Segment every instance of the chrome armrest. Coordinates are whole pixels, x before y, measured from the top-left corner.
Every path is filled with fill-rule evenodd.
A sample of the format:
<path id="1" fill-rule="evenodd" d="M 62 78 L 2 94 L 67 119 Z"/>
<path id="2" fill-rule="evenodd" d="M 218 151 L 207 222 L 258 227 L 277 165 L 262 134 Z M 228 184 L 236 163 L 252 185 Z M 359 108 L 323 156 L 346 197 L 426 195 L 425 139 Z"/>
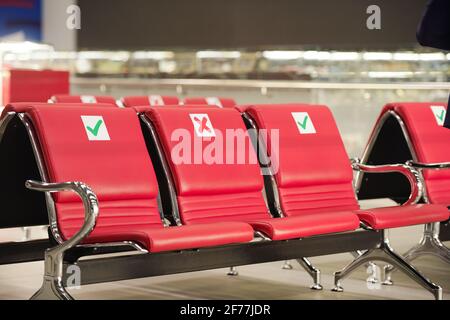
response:
<path id="1" fill-rule="evenodd" d="M 359 159 L 351 159 L 351 163 L 353 170 L 361 172 L 374 173 L 386 173 L 395 172 L 403 174 L 407 178 L 411 188 L 411 192 L 408 200 L 401 205 L 408 205 L 417 203 L 422 197 L 423 193 L 423 185 L 420 176 L 419 172 L 413 167 L 408 164 L 401 164 L 379 165 L 369 165 L 361 164 Z"/>
<path id="2" fill-rule="evenodd" d="M 409 160 L 411 161 L 406 162 L 407 165 L 413 167 L 417 169 L 431 169 L 433 170 L 446 169 L 450 168 L 450 162 L 434 163 L 426 163 L 416 162 Z"/>
<path id="3" fill-rule="evenodd" d="M 52 249 L 61 253 L 77 245 L 92 232 L 96 224 L 96 222 L 99 212 L 99 206 L 97 197 L 90 187 L 81 182 L 48 183 L 30 180 L 26 180 L 25 185 L 28 189 L 45 192 L 52 192 L 71 191 L 77 193 L 83 203 L 85 214 L 84 223 L 80 230 L 73 236 L 71 238 Z"/>

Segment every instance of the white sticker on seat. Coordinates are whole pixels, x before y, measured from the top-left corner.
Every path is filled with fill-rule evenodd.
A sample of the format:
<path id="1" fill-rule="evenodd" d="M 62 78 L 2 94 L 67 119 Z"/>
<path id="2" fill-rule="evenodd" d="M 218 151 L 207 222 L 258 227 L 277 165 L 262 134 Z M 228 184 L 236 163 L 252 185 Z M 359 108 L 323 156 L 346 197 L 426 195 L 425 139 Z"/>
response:
<path id="1" fill-rule="evenodd" d="M 223 106 L 219 98 L 217 97 L 206 97 L 205 99 L 208 105 L 213 105 L 217 106 L 221 108 L 223 108 Z"/>
<path id="2" fill-rule="evenodd" d="M 292 115 L 296 124 L 300 134 L 315 134 L 316 132 L 314 125 L 308 113 L 306 112 L 292 112 Z"/>
<path id="3" fill-rule="evenodd" d="M 164 105 L 164 101 L 162 97 L 159 95 L 151 95 L 147 98 L 149 99 L 150 106 L 162 106 Z"/>
<path id="4" fill-rule="evenodd" d="M 446 108 L 442 106 L 430 106 L 431 109 L 434 115 L 436 121 L 439 126 L 443 126 L 444 124 L 445 119 L 446 115 Z"/>
<path id="5" fill-rule="evenodd" d="M 89 141 L 109 141 L 110 137 L 106 125 L 102 116 L 81 116 L 82 121 Z"/>
<path id="6" fill-rule="evenodd" d="M 81 102 L 84 103 L 97 103 L 96 98 L 94 96 L 86 95 L 82 95 L 81 97 L 80 95 Z"/>
<path id="7" fill-rule="evenodd" d="M 215 132 L 208 115 L 206 114 L 189 114 L 190 117 L 194 127 L 195 132 L 198 137 L 215 137 Z"/>

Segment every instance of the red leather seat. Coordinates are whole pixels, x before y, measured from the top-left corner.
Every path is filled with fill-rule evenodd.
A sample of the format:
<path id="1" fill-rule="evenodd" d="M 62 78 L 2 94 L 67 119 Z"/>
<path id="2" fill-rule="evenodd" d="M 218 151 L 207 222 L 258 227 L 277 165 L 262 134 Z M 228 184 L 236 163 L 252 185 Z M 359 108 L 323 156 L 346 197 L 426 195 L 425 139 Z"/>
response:
<path id="1" fill-rule="evenodd" d="M 307 214 L 285 218 L 279 218 L 254 221 L 248 222 L 257 230 L 261 231 L 273 240 L 284 240 L 299 237 L 306 237 L 310 236 L 349 231 L 357 229 L 359 226 L 360 221 L 353 211 L 343 211 L 339 212 L 325 212 L 318 214 Z"/>
<path id="2" fill-rule="evenodd" d="M 78 95 L 55 95 L 50 98 L 50 102 L 57 103 L 91 103 L 108 104 L 116 106 L 116 102 L 114 98 L 109 96 L 100 96 Z"/>
<path id="3" fill-rule="evenodd" d="M 146 114 L 154 125 L 170 167 L 176 190 L 180 216 L 184 224 L 191 225 L 197 225 L 203 223 L 225 221 L 242 221 L 250 223 L 256 231 L 261 231 L 274 240 L 285 240 L 320 234 L 353 230 L 359 227 L 359 221 L 356 215 L 349 211 L 343 212 L 340 220 L 330 218 L 328 212 L 322 216 L 315 216 L 271 218 L 262 194 L 263 186 L 263 180 L 249 137 L 239 113 L 234 109 L 205 108 L 185 106 L 184 108 L 162 108 L 149 110 Z M 173 134 L 178 132 L 190 134 L 183 141 L 189 140 L 189 147 L 198 145 L 197 155 L 203 155 L 213 146 L 227 151 L 223 154 L 217 155 L 216 163 L 208 164 L 205 159 L 195 159 L 195 150 L 185 150 L 181 153 L 191 155 L 183 161 L 177 158 L 180 141 Z M 196 132 L 192 118 L 199 117 L 199 121 L 205 119 L 206 114 L 210 122 L 208 132 L 214 131 L 215 137 L 202 137 Z M 229 130 L 234 130 L 241 133 L 240 141 L 245 141 L 245 146 L 241 145 L 238 150 L 237 143 L 230 147 L 225 143 L 226 139 L 221 140 L 219 136 L 224 135 Z M 245 161 L 239 165 L 235 158 L 233 163 L 226 163 L 227 152 L 238 152 L 245 152 Z M 251 163 L 250 159 L 256 160 Z"/>
<path id="4" fill-rule="evenodd" d="M 179 104 L 179 100 L 176 96 L 172 96 L 149 95 L 151 96 L 131 96 L 123 97 L 121 100 L 124 107 L 131 107 L 154 106 L 177 105 Z"/>
<path id="5" fill-rule="evenodd" d="M 229 98 L 215 97 L 193 97 L 189 98 L 185 98 L 184 100 L 184 104 L 187 105 L 213 105 L 217 106 L 221 108 L 233 108 L 237 105 L 236 104 L 235 100 Z"/>
<path id="6" fill-rule="evenodd" d="M 443 103 L 393 103 L 385 106 L 382 112 L 382 115 L 389 110 L 393 110 L 400 116 L 404 123 L 417 161 L 427 163 L 450 162 L 450 130 L 445 128 L 437 122 L 439 117 L 443 120 L 446 116 L 439 109 L 447 110 L 447 105 Z M 425 191 L 429 202 L 436 204 L 450 205 L 450 168 L 443 170 L 424 170 L 423 175 L 425 182 Z M 435 116 L 432 107 L 437 107 Z"/>
<path id="7" fill-rule="evenodd" d="M 15 103 L 6 105 L 1 114 L 0 119 L 7 113 L 12 112 L 18 113 L 22 113 L 29 109 L 33 106 L 39 106 L 40 108 L 44 108 L 48 107 L 53 108 L 58 107 L 58 108 L 62 107 L 64 108 L 73 106 L 73 103 L 60 103 L 56 104 L 52 103 L 47 103 L 25 102 L 18 102 L 20 103 Z M 83 105 L 89 106 L 89 105 L 97 107 L 111 107 L 111 104 L 98 103 L 96 104 L 85 104 Z"/>
<path id="8" fill-rule="evenodd" d="M 175 227 L 159 227 L 141 225 L 125 231 L 122 226 L 116 227 L 116 226 L 97 228 L 89 235 L 89 243 L 125 241 L 123 239 L 129 239 L 139 243 L 151 252 L 171 251 L 206 247 L 217 246 L 235 243 L 248 242 L 253 239 L 253 230 L 248 224 L 227 222 L 228 223 L 221 223 L 194 225 Z"/>
<path id="9" fill-rule="evenodd" d="M 89 185 L 98 196 L 100 211 L 96 226 L 92 233 L 85 239 L 84 243 L 90 243 L 120 241 L 136 241 L 152 252 L 204 247 L 252 241 L 253 237 L 253 230 L 248 224 L 239 223 L 208 224 L 201 227 L 164 227 L 157 206 L 158 187 L 152 164 L 141 131 L 139 121 L 132 109 L 108 108 L 89 108 L 82 105 L 73 105 L 59 108 L 58 104 L 47 106 L 36 105 L 25 110 L 31 119 L 36 130 L 50 182 L 75 181 L 82 181 Z M 84 219 L 84 211 L 80 199 L 72 192 L 53 193 L 59 231 L 64 240 L 72 237 L 80 228 Z"/>
<path id="10" fill-rule="evenodd" d="M 286 216 L 305 217 L 312 215 L 318 215 L 316 223 L 331 224 L 347 219 L 348 225 L 358 228 L 351 214 L 342 215 L 342 212 L 357 214 L 360 219 L 375 229 L 391 228 L 447 220 L 448 212 L 444 206 L 431 206 L 423 205 L 385 208 L 366 210 L 360 210 L 353 188 L 353 175 L 351 166 L 336 124 L 332 115 L 326 106 L 312 105 L 290 104 L 292 105 L 265 105 L 247 106 L 243 109 L 255 120 L 259 128 L 268 130 L 268 137 L 266 143 L 275 173 L 281 207 Z M 279 148 L 275 148 L 270 144 L 271 130 L 278 130 L 279 138 Z M 335 219 L 330 219 L 334 212 L 339 215 Z"/>
<path id="11" fill-rule="evenodd" d="M 392 228 L 415 225 L 444 221 L 448 218 L 448 210 L 444 207 L 440 205 L 433 205 L 420 204 L 416 205 L 391 207 L 370 209 L 357 211 L 357 215 L 361 220 L 375 229 L 385 229 Z"/>

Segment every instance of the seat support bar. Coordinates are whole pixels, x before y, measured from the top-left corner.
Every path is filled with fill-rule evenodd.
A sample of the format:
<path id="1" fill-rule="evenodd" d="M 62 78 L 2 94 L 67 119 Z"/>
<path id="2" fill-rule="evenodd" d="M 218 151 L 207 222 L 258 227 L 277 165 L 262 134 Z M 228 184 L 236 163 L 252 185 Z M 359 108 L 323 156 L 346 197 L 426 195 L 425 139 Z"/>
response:
<path id="1" fill-rule="evenodd" d="M 319 236 L 296 240 L 278 241 L 265 241 L 219 247 L 207 248 L 195 250 L 147 254 L 141 254 L 129 256 L 109 257 L 78 261 L 76 265 L 81 269 L 81 284 L 89 284 L 180 273 L 261 263 L 291 259 L 307 256 L 309 257 L 333 254 L 358 250 L 365 250 L 377 247 L 380 242 L 381 232 L 363 230 L 352 232 Z M 65 283 L 68 275 L 66 271 L 72 264 L 64 262 L 63 283 Z"/>
<path id="2" fill-rule="evenodd" d="M 17 263 L 37 261 L 44 259 L 44 253 L 46 249 L 52 246 L 52 245 L 49 239 L 40 239 L 42 240 L 37 240 L 22 242 L 14 242 L 0 243 L 0 265 Z"/>

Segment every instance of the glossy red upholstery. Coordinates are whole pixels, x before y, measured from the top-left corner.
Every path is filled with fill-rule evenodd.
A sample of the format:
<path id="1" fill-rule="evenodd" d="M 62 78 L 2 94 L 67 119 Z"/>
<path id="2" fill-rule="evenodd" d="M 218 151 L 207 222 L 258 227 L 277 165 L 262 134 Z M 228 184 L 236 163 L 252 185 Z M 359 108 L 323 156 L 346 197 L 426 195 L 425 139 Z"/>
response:
<path id="1" fill-rule="evenodd" d="M 229 98 L 213 97 L 193 97 L 189 98 L 185 98 L 184 100 L 184 104 L 187 105 L 217 105 L 218 107 L 225 108 L 233 108 L 237 105 L 236 104 L 235 100 Z"/>
<path id="2" fill-rule="evenodd" d="M 53 95 L 50 100 L 55 103 L 90 103 L 111 104 L 115 106 L 116 106 L 116 102 L 114 98 L 109 96 L 97 96 L 77 95 Z"/>
<path id="3" fill-rule="evenodd" d="M 342 211 L 340 212 L 325 212 L 318 214 L 307 214 L 282 218 L 260 220 L 250 223 L 255 229 L 260 231 L 267 235 L 273 240 L 281 240 L 325 234 L 356 230 L 359 226 L 359 219 L 352 211 Z"/>
<path id="4" fill-rule="evenodd" d="M 93 189 L 99 198 L 100 211 L 94 231 L 84 241 L 88 243 L 119 241 L 136 241 L 151 251 L 176 250 L 250 241 L 253 237 L 253 230 L 249 225 L 240 223 L 230 224 L 217 224 L 200 227 L 172 227 L 164 228 L 158 210 L 157 202 L 158 188 L 152 165 L 141 131 L 139 121 L 132 109 L 106 108 L 89 108 L 82 105 L 74 105 L 61 108 L 55 107 L 34 106 L 26 110 L 37 132 L 50 182 L 73 181 L 83 181 Z M 74 193 L 62 192 L 53 195 L 56 209 L 59 229 L 64 239 L 70 238 L 80 229 L 84 216 L 82 203 Z M 96 135 L 102 134 L 99 128 L 106 127 L 110 140 L 89 140 L 82 118 L 88 116 L 102 117 Z"/>
<path id="5" fill-rule="evenodd" d="M 255 120 L 259 128 L 268 130 L 268 137 L 271 137 L 271 129 L 279 130 L 279 150 L 271 150 L 272 146 L 268 142 L 268 149 L 275 167 L 279 167 L 275 176 L 279 191 L 280 199 L 283 211 L 288 216 L 294 216 L 309 213 L 318 213 L 322 212 L 354 210 L 359 209 L 352 185 L 353 173 L 342 141 L 331 112 L 324 106 L 300 105 L 258 105 L 256 106 L 248 106 L 246 110 Z M 313 134 L 300 134 L 291 112 L 307 112 L 314 125 L 317 133 Z"/>
<path id="6" fill-rule="evenodd" d="M 53 103 L 47 103 L 41 102 L 43 103 L 29 102 L 19 102 L 17 103 L 9 104 L 5 106 L 0 117 L 1 118 L 7 113 L 11 112 L 20 113 L 24 112 L 29 109 L 33 106 L 39 106 L 40 108 L 45 107 L 55 108 L 56 107 L 60 108 L 73 107 L 73 103 L 58 103 L 57 105 Z M 92 105 L 90 106 L 101 107 L 111 107 L 111 105 L 109 104 L 97 103 L 99 104 L 82 104 L 86 106 Z"/>
<path id="7" fill-rule="evenodd" d="M 358 211 L 357 213 L 360 220 L 366 223 L 375 229 L 382 229 L 393 228 L 412 225 L 424 224 L 432 222 L 438 222 L 448 220 L 448 210 L 444 207 L 440 205 L 435 205 L 419 204 L 417 205 L 403 206 L 379 208 L 363 210 Z"/>
<path id="8" fill-rule="evenodd" d="M 417 161 L 427 163 L 446 162 L 450 162 L 450 130 L 439 125 L 430 106 L 440 106 L 446 109 L 447 105 L 443 103 L 392 103 L 384 107 L 382 114 L 390 110 L 394 111 L 400 116 L 404 123 L 412 143 L 413 151 L 417 157 Z M 423 170 L 423 175 L 425 179 L 425 184 L 427 196 L 431 203 L 439 204 L 450 205 L 450 169 L 444 170 Z"/>
<path id="9" fill-rule="evenodd" d="M 167 96 L 151 95 L 149 96 L 128 96 L 121 99 L 124 107 L 130 107 L 149 106 L 153 106 L 174 105 L 179 105 L 179 99 L 174 96 Z"/>
<path id="10" fill-rule="evenodd" d="M 349 211 L 341 214 L 347 218 L 336 222 L 337 219 L 321 220 L 322 225 L 318 225 L 317 217 L 308 216 L 302 217 L 271 218 L 262 195 L 263 181 L 259 166 L 256 162 L 247 161 L 243 164 L 208 164 L 204 162 L 195 164 L 179 163 L 178 159 L 173 159 L 178 144 L 181 140 L 173 139 L 173 134 L 176 130 L 181 128 L 190 134 L 192 145 L 200 143 L 203 154 L 210 146 L 224 143 L 217 138 L 219 132 L 225 133 L 227 129 L 240 130 L 243 134 L 247 135 L 244 124 L 238 112 L 233 109 L 205 108 L 184 106 L 184 108 L 166 108 L 152 109 L 146 113 L 154 125 L 169 163 L 175 184 L 180 214 L 183 223 L 190 225 L 202 223 L 224 221 L 244 221 L 250 223 L 257 231 L 261 231 L 274 240 L 282 240 L 314 235 L 352 230 L 358 227 L 359 221 L 355 214 Z M 198 137 L 195 133 L 190 114 L 207 114 L 217 137 L 206 138 Z M 246 154 L 245 158 L 250 160 L 254 149 L 242 146 L 240 151 L 245 150 Z M 227 150 L 227 146 L 223 144 L 223 150 Z"/>
<path id="11" fill-rule="evenodd" d="M 180 163 L 176 164 L 177 160 L 172 159 L 172 151 L 178 145 L 178 140 L 171 139 L 173 132 L 180 128 L 188 132 L 192 140 L 192 147 L 197 143 L 201 144 L 201 151 L 205 150 L 209 144 L 213 144 L 216 138 L 200 138 L 195 134 L 190 114 L 208 114 L 215 132 L 224 132 L 228 128 L 240 129 L 242 133 L 247 136 L 245 127 L 239 114 L 233 109 L 226 110 L 197 107 L 193 108 L 186 107 L 182 108 L 161 108 L 149 110 L 146 114 L 154 124 L 159 136 L 173 174 L 176 187 L 181 217 L 184 224 L 202 223 L 210 221 L 246 221 L 250 219 L 267 218 L 268 216 L 266 205 L 262 196 L 263 182 L 258 163 L 234 164 L 208 164 L 203 161 L 194 164 L 194 150 L 192 149 L 191 156 L 188 163 Z M 246 159 L 249 159 L 250 153 L 254 153 L 253 149 L 246 147 Z M 237 143 L 232 151 L 237 152 Z M 247 146 L 251 142 L 247 139 Z"/>
<path id="12" fill-rule="evenodd" d="M 246 111 L 256 122 L 258 128 L 263 129 L 271 130 L 278 129 L 280 138 L 279 150 L 274 149 L 266 142 L 273 160 L 278 166 L 278 170 L 275 175 L 282 209 L 286 215 L 298 217 L 311 215 L 318 215 L 317 223 L 322 220 L 332 224 L 331 216 L 335 212 L 339 217 L 333 220 L 337 222 L 347 219 L 350 226 L 352 218 L 351 213 L 356 213 L 360 219 L 374 228 L 390 228 L 445 220 L 448 216 L 446 208 L 442 206 L 424 206 L 394 207 L 366 210 L 360 210 L 354 192 L 352 182 L 353 178 L 351 166 L 337 127 L 332 115 L 326 106 L 312 105 L 290 105 L 263 105 L 247 106 Z M 316 132 L 301 133 L 300 126 L 307 127 L 307 121 L 311 121 Z M 294 119 L 293 113 L 302 113 L 303 120 Z M 308 119 L 304 120 L 307 115 Z"/>

